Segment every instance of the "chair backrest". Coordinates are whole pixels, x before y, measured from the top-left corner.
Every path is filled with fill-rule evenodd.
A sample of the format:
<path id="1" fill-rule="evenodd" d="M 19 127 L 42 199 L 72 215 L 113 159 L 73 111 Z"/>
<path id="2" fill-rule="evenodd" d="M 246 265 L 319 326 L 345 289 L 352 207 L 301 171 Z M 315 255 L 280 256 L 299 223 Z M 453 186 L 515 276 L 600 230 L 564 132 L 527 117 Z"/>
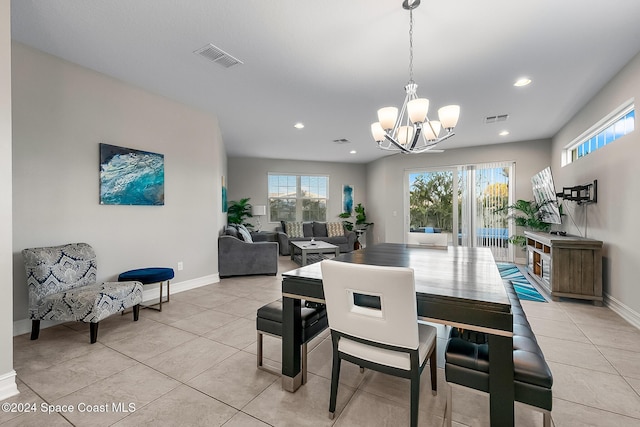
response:
<path id="1" fill-rule="evenodd" d="M 90 245 L 85 243 L 74 243 L 53 247 L 29 248 L 22 251 L 26 271 L 27 283 L 29 290 L 29 309 L 36 307 L 39 300 L 46 296 L 74 288 L 94 284 L 96 281 L 97 269 L 96 256 L 94 251 Z"/>
<path id="2" fill-rule="evenodd" d="M 371 341 L 411 349 L 417 349 L 419 344 L 414 273 L 411 268 L 391 267 L 357 264 L 328 260 L 321 263 L 325 300 L 330 329 L 346 334 Z M 366 300 L 379 299 L 380 304 L 378 309 L 375 304 L 357 305 L 359 295 L 367 296 Z"/>

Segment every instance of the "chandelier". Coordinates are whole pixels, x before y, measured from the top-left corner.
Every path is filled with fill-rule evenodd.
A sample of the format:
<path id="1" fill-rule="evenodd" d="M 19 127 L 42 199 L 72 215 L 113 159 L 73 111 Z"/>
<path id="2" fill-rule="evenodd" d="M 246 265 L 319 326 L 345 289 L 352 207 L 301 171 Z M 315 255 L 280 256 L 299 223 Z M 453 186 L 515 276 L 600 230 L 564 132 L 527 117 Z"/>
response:
<path id="1" fill-rule="evenodd" d="M 378 122 L 371 124 L 371 131 L 374 139 L 381 149 L 406 153 L 422 153 L 431 149 L 440 142 L 454 135 L 453 130 L 458 121 L 460 110 L 459 105 L 447 105 L 438 110 L 438 120 L 430 120 L 427 116 L 429 105 L 429 100 L 425 98 L 419 98 L 416 92 L 418 87 L 413 78 L 413 10 L 420 4 L 420 0 L 403 0 L 403 9 L 409 10 L 410 17 L 409 38 L 409 80 L 405 88 L 406 96 L 399 114 L 397 107 L 385 107 L 378 110 Z M 440 137 L 440 132 L 444 129 L 445 133 Z"/>

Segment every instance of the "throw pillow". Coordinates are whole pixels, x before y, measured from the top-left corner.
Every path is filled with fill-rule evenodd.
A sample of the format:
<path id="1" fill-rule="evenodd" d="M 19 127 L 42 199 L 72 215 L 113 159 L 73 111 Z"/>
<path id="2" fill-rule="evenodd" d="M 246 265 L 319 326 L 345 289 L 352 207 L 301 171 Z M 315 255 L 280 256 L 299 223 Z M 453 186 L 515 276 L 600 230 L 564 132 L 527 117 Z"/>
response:
<path id="1" fill-rule="evenodd" d="M 314 222 L 313 225 L 313 233 L 315 237 L 328 237 L 327 226 L 328 225 L 324 222 Z"/>
<path id="2" fill-rule="evenodd" d="M 344 231 L 343 224 L 340 222 L 328 222 L 327 225 L 327 233 L 328 237 L 333 237 L 344 236 Z"/>
<path id="3" fill-rule="evenodd" d="M 303 228 L 302 222 L 287 222 L 286 225 L 287 235 L 291 238 L 302 238 L 304 237 Z"/>
<path id="4" fill-rule="evenodd" d="M 309 222 L 310 223 L 303 223 L 303 237 L 307 238 L 312 238 L 314 237 L 313 224 Z"/>
<path id="5" fill-rule="evenodd" d="M 253 241 L 250 233 L 247 228 L 243 225 L 239 225 L 238 227 L 238 231 L 239 235 L 241 235 L 243 240 L 246 242 L 253 243 Z"/>

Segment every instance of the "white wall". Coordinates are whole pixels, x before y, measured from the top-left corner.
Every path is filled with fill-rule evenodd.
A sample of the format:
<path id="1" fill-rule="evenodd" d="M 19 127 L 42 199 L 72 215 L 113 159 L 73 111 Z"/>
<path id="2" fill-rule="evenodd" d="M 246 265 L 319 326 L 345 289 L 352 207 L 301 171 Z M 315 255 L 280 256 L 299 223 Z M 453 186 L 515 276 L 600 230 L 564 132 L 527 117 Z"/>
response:
<path id="1" fill-rule="evenodd" d="M 267 177 L 268 173 L 298 174 L 298 175 L 311 174 L 329 175 L 329 199 L 327 209 L 327 221 L 342 221 L 338 216 L 342 211 L 342 184 L 354 185 L 354 207 L 358 202 L 364 205 L 368 218 L 369 212 L 366 195 L 366 182 L 365 165 L 361 164 L 337 163 L 249 158 L 236 158 L 230 157 L 228 161 L 228 200 L 234 200 L 249 197 L 252 205 L 267 205 L 267 196 L 268 186 Z M 279 223 L 268 223 L 266 217 L 261 218 L 262 230 L 274 230 Z M 248 222 L 256 223 L 255 218 L 250 218 Z"/>
<path id="2" fill-rule="evenodd" d="M 442 167 L 458 165 L 505 161 L 512 161 L 516 163 L 514 180 L 517 199 L 531 200 L 533 196 L 530 178 L 536 173 L 550 165 L 550 140 L 535 140 L 470 148 L 446 150 L 446 142 L 442 142 L 443 153 L 415 155 L 396 155 L 383 158 L 367 165 L 367 184 L 368 218 L 376 224 L 369 239 L 375 243 L 382 242 L 404 243 L 404 238 L 404 178 L 406 169 Z"/>
<path id="3" fill-rule="evenodd" d="M 568 220 L 564 222 L 568 232 L 604 241 L 603 284 L 606 303 L 640 328 L 640 289 L 638 285 L 638 263 L 640 259 L 639 226 L 640 199 L 636 192 L 640 187 L 640 176 L 638 169 L 640 154 L 640 121 L 637 113 L 640 106 L 640 54 L 634 58 L 575 116 L 563 128 L 553 139 L 552 150 L 552 170 L 557 188 L 586 184 L 598 179 L 598 200 L 596 204 L 578 206 L 574 203 L 567 204 L 577 226 Z M 561 154 L 564 147 L 597 122 L 630 98 L 635 98 L 636 108 L 636 130 L 606 146 L 566 166 L 561 168 Z"/>
<path id="4" fill-rule="evenodd" d="M 227 219 L 221 212 L 220 177 L 226 173 L 226 157 L 216 117 L 212 115 L 131 86 L 122 82 L 14 42 L 13 49 L 13 215 L 14 321 L 23 321 L 27 316 L 27 293 L 21 250 L 28 247 L 47 246 L 82 241 L 92 244 L 98 256 L 98 281 L 113 280 L 120 273 L 129 269 L 156 266 L 173 267 L 176 274 L 171 290 L 179 289 L 180 284 L 217 281 L 217 231 Z M 104 206 L 99 204 L 99 146 L 100 142 L 165 154 L 165 206 Z M 184 262 L 184 271 L 177 271 L 178 261 Z"/>
<path id="5" fill-rule="evenodd" d="M 12 299 L 13 292 L 12 279 L 12 168 L 11 161 L 12 157 L 11 84 L 11 45 L 10 22 L 10 0 L 0 0 L 0 292 L 2 296 L 0 300 L 0 361 L 0 401 L 18 393 L 15 381 L 15 372 L 13 368 Z"/>

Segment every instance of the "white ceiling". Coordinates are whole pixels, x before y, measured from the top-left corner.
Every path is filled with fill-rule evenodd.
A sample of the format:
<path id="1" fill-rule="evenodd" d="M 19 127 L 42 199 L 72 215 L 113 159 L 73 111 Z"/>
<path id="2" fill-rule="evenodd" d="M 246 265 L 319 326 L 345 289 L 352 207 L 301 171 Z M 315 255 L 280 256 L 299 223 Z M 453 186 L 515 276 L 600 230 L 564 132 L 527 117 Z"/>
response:
<path id="1" fill-rule="evenodd" d="M 409 13 L 401 7 L 402 0 L 35 0 L 12 0 L 12 35 L 15 40 L 170 98 L 217 114 L 228 155 L 326 161 L 367 162 L 390 154 L 377 149 L 368 131 L 379 107 L 402 104 L 408 73 Z M 447 149 L 551 137 L 609 80 L 640 50 L 640 0 L 424 0 L 414 12 L 414 79 L 419 86 L 418 95 L 431 99 L 431 112 L 447 104 L 460 103 L 462 112 L 455 136 L 437 147 Z M 244 62 L 228 70 L 192 53 L 210 42 Z M 484 117 L 509 113 L 508 122 L 485 125 Z M 514 88 L 513 83 L 519 76 L 529 76 L 534 82 L 526 88 Z M 292 127 L 298 120 L 307 126 L 300 131 Z M 335 144 L 333 139 L 348 138 L 349 144 Z M 511 131 L 507 137 L 497 136 L 502 128 Z"/>

